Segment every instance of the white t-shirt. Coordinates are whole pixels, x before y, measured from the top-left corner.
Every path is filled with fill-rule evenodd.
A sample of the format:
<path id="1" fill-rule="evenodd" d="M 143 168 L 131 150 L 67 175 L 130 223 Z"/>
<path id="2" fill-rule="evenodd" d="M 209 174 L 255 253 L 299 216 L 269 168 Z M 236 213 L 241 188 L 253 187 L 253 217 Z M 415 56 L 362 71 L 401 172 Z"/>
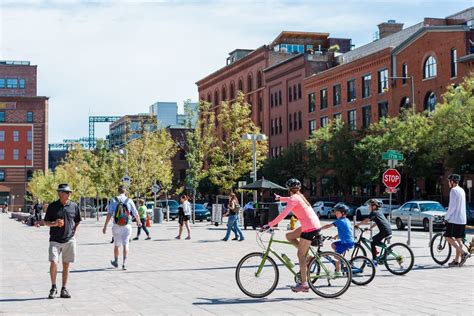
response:
<path id="1" fill-rule="evenodd" d="M 465 192 L 460 186 L 456 186 L 450 190 L 450 196 L 448 209 L 444 219 L 453 224 L 465 225 L 467 220 L 466 215 L 466 197 Z"/>
<path id="2" fill-rule="evenodd" d="M 191 205 L 189 201 L 186 201 L 182 203 L 183 212 L 185 216 L 191 215 Z"/>

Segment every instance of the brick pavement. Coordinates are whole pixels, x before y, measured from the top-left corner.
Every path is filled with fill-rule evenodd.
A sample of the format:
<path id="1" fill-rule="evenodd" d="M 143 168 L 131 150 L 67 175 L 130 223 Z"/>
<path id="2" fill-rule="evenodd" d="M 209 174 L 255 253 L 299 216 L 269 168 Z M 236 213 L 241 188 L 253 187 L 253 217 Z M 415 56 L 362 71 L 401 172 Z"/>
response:
<path id="1" fill-rule="evenodd" d="M 289 271 L 280 269 L 280 280 L 276 291 L 265 299 L 252 299 L 241 293 L 236 284 L 234 275 L 236 264 L 245 253 L 259 250 L 255 240 L 255 232 L 247 230 L 245 242 L 220 241 L 224 234 L 224 226 L 215 227 L 204 223 L 198 223 L 192 227 L 193 240 L 173 240 L 177 233 L 177 222 L 156 224 L 151 228 L 152 240 L 132 241 L 127 272 L 111 268 L 109 263 L 114 249 L 110 243 L 110 231 L 106 237 L 101 231 L 102 223 L 88 218 L 81 225 L 78 237 L 78 262 L 73 264 L 68 287 L 73 297 L 69 299 L 46 299 L 50 286 L 47 257 L 48 241 L 48 228 L 29 227 L 7 218 L 6 214 L 0 214 L 0 313 L 14 314 L 81 315 L 97 314 L 150 315 L 164 314 L 177 315 L 227 315 L 296 314 L 300 315 L 361 314 L 391 314 L 473 315 L 474 305 L 474 259 L 469 259 L 464 268 L 451 268 L 436 266 L 429 255 L 427 234 L 419 231 L 412 233 L 412 248 L 416 256 L 414 269 L 405 276 L 394 276 L 387 272 L 384 267 L 378 268 L 376 277 L 372 283 L 363 287 L 351 286 L 344 295 L 336 299 L 325 299 L 312 294 L 292 293 L 287 286 L 293 284 Z M 392 241 L 406 241 L 406 232 L 396 232 Z M 282 248 L 287 255 L 295 260 L 295 250 Z M 284 230 L 276 233 L 283 238 Z M 61 278 L 58 274 L 58 287 Z"/>

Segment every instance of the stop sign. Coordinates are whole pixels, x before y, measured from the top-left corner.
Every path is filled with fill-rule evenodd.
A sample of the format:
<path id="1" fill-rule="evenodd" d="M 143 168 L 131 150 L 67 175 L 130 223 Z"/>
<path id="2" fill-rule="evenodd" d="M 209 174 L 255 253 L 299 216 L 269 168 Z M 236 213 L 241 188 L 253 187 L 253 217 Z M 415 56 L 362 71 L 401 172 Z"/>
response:
<path id="1" fill-rule="evenodd" d="M 387 169 L 383 174 L 383 182 L 387 188 L 395 188 L 400 184 L 401 180 L 401 176 L 399 172 L 395 169 Z"/>

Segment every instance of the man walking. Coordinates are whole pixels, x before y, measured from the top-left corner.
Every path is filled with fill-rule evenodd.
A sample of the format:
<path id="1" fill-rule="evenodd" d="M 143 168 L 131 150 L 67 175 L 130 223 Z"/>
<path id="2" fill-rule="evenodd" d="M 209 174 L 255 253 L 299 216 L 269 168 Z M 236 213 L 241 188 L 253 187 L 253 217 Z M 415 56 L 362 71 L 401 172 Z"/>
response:
<path id="1" fill-rule="evenodd" d="M 141 227 L 138 227 L 137 236 L 132 240 L 139 240 L 139 238 L 142 228 L 145 233 L 146 233 L 147 237 L 145 240 L 149 240 L 151 239 L 150 234 L 146 226 L 147 213 L 147 209 L 145 205 L 145 201 L 141 198 L 138 202 L 139 204 L 138 211 L 139 215 L 139 219 L 141 223 Z"/>
<path id="2" fill-rule="evenodd" d="M 106 234 L 107 226 L 111 218 L 114 217 L 114 223 L 112 229 L 114 244 L 114 260 L 110 261 L 114 267 L 118 268 L 119 247 L 123 246 L 123 260 L 122 269 L 127 271 L 127 266 L 128 248 L 132 231 L 131 223 L 132 221 L 132 216 L 138 219 L 137 222 L 137 226 L 141 228 L 141 223 L 139 219 L 137 210 L 133 201 L 126 196 L 126 190 L 125 186 L 121 185 L 118 188 L 118 196 L 111 200 L 108 207 L 108 214 L 103 229 L 103 233 Z"/>
<path id="3" fill-rule="evenodd" d="M 57 271 L 57 266 L 59 259 L 59 255 L 62 254 L 62 286 L 60 294 L 60 298 L 70 298 L 71 296 L 66 288 L 68 279 L 69 267 L 70 263 L 75 262 L 76 250 L 76 243 L 75 239 L 81 219 L 78 205 L 74 202 L 70 201 L 70 196 L 72 191 L 68 184 L 59 184 L 57 191 L 60 199 L 50 204 L 47 209 L 44 220 L 45 226 L 50 227 L 49 252 L 50 270 L 50 274 L 52 286 L 48 298 L 53 300 L 57 293 L 56 281 Z"/>
<path id="4" fill-rule="evenodd" d="M 39 203 L 38 199 L 33 207 L 36 221 L 39 223 L 41 222 L 43 214 L 43 206 Z"/>
<path id="5" fill-rule="evenodd" d="M 466 197 L 465 192 L 459 185 L 461 177 L 457 174 L 451 174 L 448 178 L 450 190 L 449 206 L 445 215 L 446 227 L 446 231 L 444 235 L 449 244 L 456 249 L 455 259 L 447 265 L 450 267 L 459 267 L 464 264 L 469 255 L 467 252 L 463 252 L 462 247 L 462 241 L 465 236 L 465 227 L 467 219 L 466 216 Z"/>

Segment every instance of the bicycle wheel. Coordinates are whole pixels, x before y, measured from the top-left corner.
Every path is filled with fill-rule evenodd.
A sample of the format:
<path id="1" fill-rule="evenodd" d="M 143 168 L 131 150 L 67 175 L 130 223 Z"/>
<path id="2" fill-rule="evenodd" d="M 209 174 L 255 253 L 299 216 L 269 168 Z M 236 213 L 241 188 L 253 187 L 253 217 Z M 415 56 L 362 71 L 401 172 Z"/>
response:
<path id="1" fill-rule="evenodd" d="M 352 271 L 349 262 L 339 254 L 332 252 L 321 252 L 319 255 L 313 258 L 308 265 L 308 283 L 311 289 L 319 296 L 327 298 L 334 298 L 339 296 L 346 292 L 351 283 L 352 277 Z M 339 263 L 339 272 L 337 269 L 337 263 Z"/>
<path id="2" fill-rule="evenodd" d="M 267 256 L 266 260 L 262 268 L 258 274 L 257 273 L 262 261 L 263 253 L 256 252 L 248 254 L 241 259 L 236 268 L 236 273 L 235 275 L 237 284 L 243 293 L 253 298 L 262 298 L 272 293 L 276 287 L 279 279 L 279 271 L 275 262 L 271 257 Z"/>
<path id="3" fill-rule="evenodd" d="M 354 257 L 360 256 L 367 257 L 367 252 L 365 248 L 361 245 L 360 244 L 356 244 L 354 247 L 354 250 L 352 252 L 351 258 L 356 258 Z"/>
<path id="4" fill-rule="evenodd" d="M 400 243 L 394 243 L 385 250 L 385 254 L 383 259 L 386 268 L 393 274 L 397 275 L 401 275 L 405 274 L 411 270 L 413 266 L 414 262 L 414 256 L 412 251 L 407 245 Z"/>
<path id="5" fill-rule="evenodd" d="M 431 256 L 436 263 L 440 265 L 444 265 L 449 259 L 451 255 L 451 250 L 452 252 L 451 246 L 444 237 L 442 233 L 437 233 L 432 239 L 430 245 L 430 250 Z"/>
<path id="6" fill-rule="evenodd" d="M 366 257 L 361 256 L 357 256 L 349 261 L 352 271 L 352 283 L 359 285 L 366 285 L 371 282 L 374 278 L 376 273 L 375 265 L 371 260 Z"/>

